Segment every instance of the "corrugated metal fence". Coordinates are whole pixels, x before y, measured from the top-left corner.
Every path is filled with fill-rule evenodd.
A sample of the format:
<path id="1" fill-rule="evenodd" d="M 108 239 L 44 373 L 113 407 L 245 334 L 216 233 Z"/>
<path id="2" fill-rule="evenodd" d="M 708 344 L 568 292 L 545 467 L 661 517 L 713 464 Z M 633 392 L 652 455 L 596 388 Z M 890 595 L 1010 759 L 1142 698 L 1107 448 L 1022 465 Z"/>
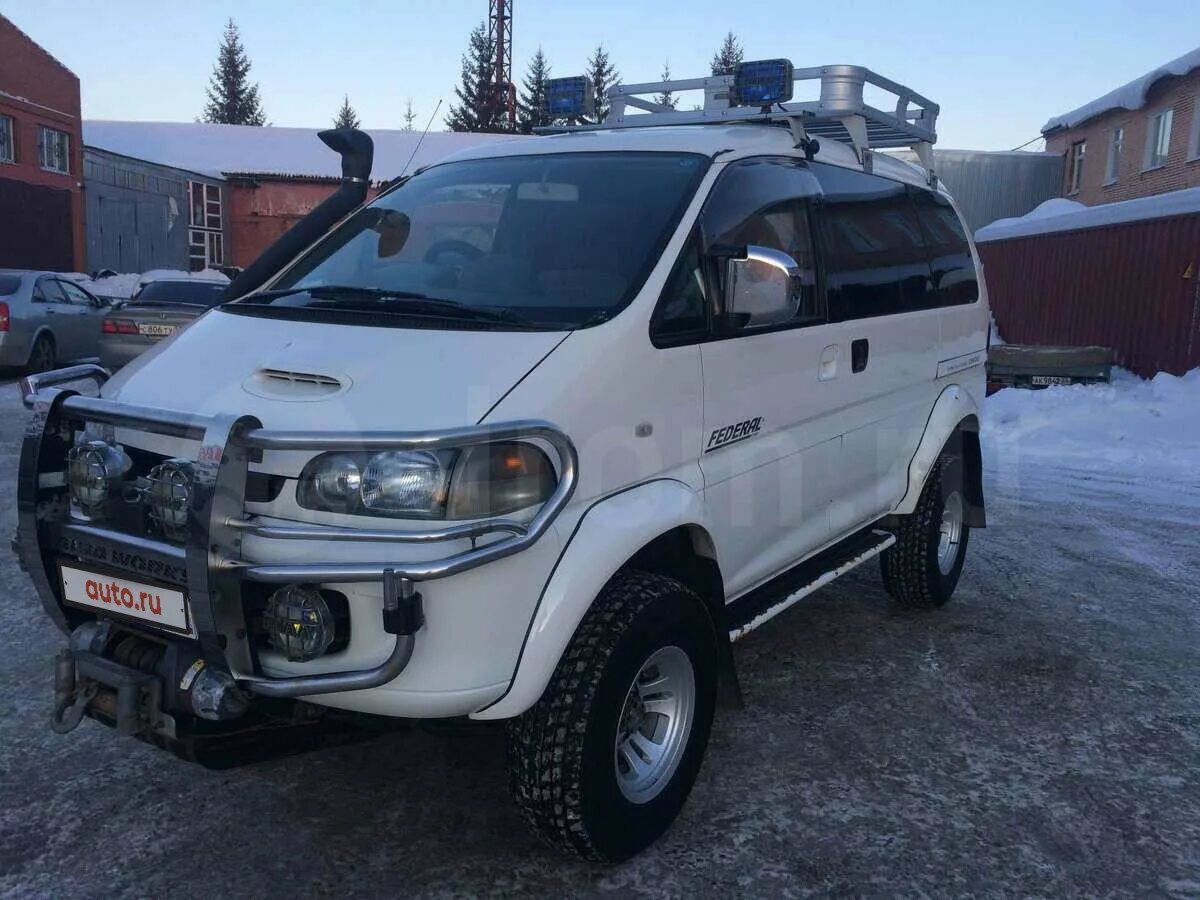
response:
<path id="1" fill-rule="evenodd" d="M 1071 231 L 1061 231 L 979 243 L 992 310 L 1000 333 L 1008 342 L 1050 345 L 1104 345 L 1114 349 L 1116 363 L 1148 378 L 1161 371 L 1180 375 L 1200 365 L 1200 213 Z"/>

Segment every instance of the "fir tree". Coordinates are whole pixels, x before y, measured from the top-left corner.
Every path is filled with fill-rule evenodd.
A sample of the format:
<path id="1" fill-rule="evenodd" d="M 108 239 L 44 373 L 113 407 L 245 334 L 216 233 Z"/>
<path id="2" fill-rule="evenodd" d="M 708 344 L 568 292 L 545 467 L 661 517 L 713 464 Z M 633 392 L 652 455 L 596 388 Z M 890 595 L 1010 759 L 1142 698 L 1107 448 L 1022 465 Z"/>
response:
<path id="1" fill-rule="evenodd" d="M 726 75 L 733 74 L 736 65 L 743 61 L 743 48 L 733 32 L 729 31 L 719 49 L 714 55 L 710 62 L 712 75 Z"/>
<path id="2" fill-rule="evenodd" d="M 523 83 L 523 87 L 518 100 L 518 131 L 529 135 L 535 127 L 550 125 L 553 120 L 547 111 L 546 96 L 546 83 L 552 71 L 540 46 L 529 64 Z"/>
<path id="3" fill-rule="evenodd" d="M 461 83 L 454 89 L 459 102 L 451 107 L 446 123 L 451 131 L 494 132 L 504 130 L 502 104 L 496 103 L 495 65 L 496 51 L 494 43 L 489 37 L 485 26 L 482 22 L 470 34 L 468 48 L 462 59 Z"/>
<path id="4" fill-rule="evenodd" d="M 261 126 L 267 123 L 260 101 L 258 83 L 251 84 L 248 80 L 251 63 L 240 40 L 239 31 L 231 18 L 227 23 L 207 93 L 207 103 L 203 116 L 204 121 L 214 123 Z"/>
<path id="5" fill-rule="evenodd" d="M 416 118 L 416 114 L 413 107 L 411 96 L 406 102 L 405 111 L 403 115 L 403 122 L 404 120 L 403 130 L 408 131 L 413 131 Z"/>
<path id="6" fill-rule="evenodd" d="M 348 99 L 348 95 L 344 95 L 344 100 L 334 120 L 333 127 L 338 128 L 350 127 L 351 128 L 359 128 L 361 124 L 360 120 L 356 112 L 349 103 Z"/>
<path id="7" fill-rule="evenodd" d="M 618 72 L 611 63 L 603 44 L 599 44 L 587 64 L 586 76 L 591 80 L 594 90 L 597 122 L 604 122 L 609 110 L 608 89 L 617 83 L 620 77 Z"/>
<path id="8" fill-rule="evenodd" d="M 665 90 L 654 97 L 654 102 L 671 108 L 676 109 L 678 105 L 679 99 L 674 97 L 672 91 Z M 664 69 L 660 77 L 662 81 L 666 82 L 671 80 L 671 74 L 668 60 L 664 65 Z"/>

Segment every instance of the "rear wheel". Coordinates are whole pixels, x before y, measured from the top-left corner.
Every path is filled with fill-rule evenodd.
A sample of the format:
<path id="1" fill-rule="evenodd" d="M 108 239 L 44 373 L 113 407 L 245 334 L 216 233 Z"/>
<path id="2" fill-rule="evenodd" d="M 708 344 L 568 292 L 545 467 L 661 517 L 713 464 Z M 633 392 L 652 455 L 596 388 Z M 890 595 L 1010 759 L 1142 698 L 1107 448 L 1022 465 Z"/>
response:
<path id="1" fill-rule="evenodd" d="M 881 568 L 885 588 L 900 605 L 917 608 L 930 608 L 944 605 L 951 598 L 961 574 L 970 531 L 965 519 L 966 505 L 963 489 L 964 471 L 962 459 L 942 453 L 930 474 L 913 513 L 903 517 L 899 526 L 895 529 L 896 543 L 881 554 Z"/>
<path id="2" fill-rule="evenodd" d="M 611 862 L 626 859 L 653 843 L 669 826 L 685 802 L 699 770 L 708 741 L 715 705 L 717 670 L 717 632 L 699 597 L 678 582 L 662 576 L 632 571 L 615 576 L 584 617 L 539 702 L 508 726 L 510 780 L 514 798 L 535 830 L 553 844 L 585 858 Z"/>
<path id="3" fill-rule="evenodd" d="M 52 338 L 46 334 L 42 334 L 37 337 L 31 350 L 29 361 L 27 367 L 30 372 L 37 373 L 49 371 L 55 367 L 56 357 L 55 345 Z"/>

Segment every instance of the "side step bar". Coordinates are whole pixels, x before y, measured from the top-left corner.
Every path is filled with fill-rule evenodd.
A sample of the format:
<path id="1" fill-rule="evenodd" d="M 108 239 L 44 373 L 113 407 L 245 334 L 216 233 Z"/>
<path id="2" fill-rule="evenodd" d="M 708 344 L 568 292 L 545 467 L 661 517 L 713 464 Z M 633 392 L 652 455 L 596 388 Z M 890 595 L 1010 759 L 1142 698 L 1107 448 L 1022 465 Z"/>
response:
<path id="1" fill-rule="evenodd" d="M 730 641 L 738 640 L 812 593 L 882 552 L 896 542 L 895 535 L 873 526 L 864 529 L 799 564 L 729 604 L 726 610 Z"/>

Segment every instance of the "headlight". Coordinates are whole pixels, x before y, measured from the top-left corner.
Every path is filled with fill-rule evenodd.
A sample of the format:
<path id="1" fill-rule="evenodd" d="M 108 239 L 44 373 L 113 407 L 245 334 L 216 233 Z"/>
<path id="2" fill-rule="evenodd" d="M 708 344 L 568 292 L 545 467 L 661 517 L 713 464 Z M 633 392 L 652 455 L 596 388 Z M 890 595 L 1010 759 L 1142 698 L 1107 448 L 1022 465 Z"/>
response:
<path id="1" fill-rule="evenodd" d="M 531 444 L 514 442 L 474 445 L 461 451 L 386 451 L 374 454 L 327 453 L 312 459 L 302 472 L 296 496 L 301 507 L 332 512 L 402 518 L 476 519 L 494 516 L 540 504 L 553 493 L 558 479 L 547 455 Z"/>
<path id="2" fill-rule="evenodd" d="M 96 518 L 103 516 L 112 487 L 119 482 L 132 466 L 131 460 L 122 447 L 99 440 L 87 440 L 69 449 L 66 459 L 66 478 L 72 499 L 87 517 Z"/>

